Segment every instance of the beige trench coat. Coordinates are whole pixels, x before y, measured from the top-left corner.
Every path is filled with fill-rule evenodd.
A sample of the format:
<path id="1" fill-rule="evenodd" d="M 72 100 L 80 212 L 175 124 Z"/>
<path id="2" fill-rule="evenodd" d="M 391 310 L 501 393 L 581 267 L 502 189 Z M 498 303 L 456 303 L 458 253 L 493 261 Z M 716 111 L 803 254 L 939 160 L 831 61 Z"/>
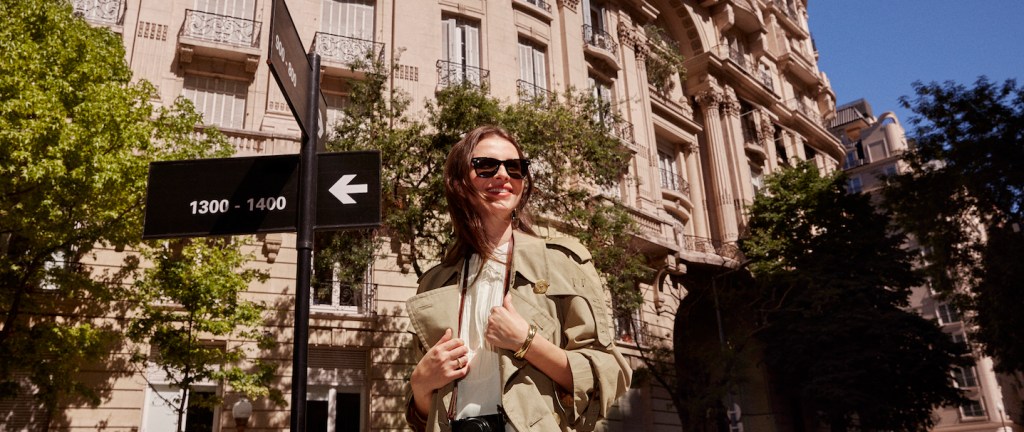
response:
<path id="1" fill-rule="evenodd" d="M 574 238 L 561 238 L 548 241 L 517 232 L 515 236 L 513 264 L 514 281 L 511 285 L 512 303 L 527 322 L 537 325 L 539 334 L 566 351 L 573 378 L 572 394 L 561 391 L 551 379 L 524 360 L 515 360 L 511 351 L 500 349 L 499 368 L 503 385 L 502 404 L 509 420 L 518 432 L 537 431 L 592 431 L 599 419 L 606 417 L 611 404 L 629 388 L 632 370 L 614 345 L 605 293 L 588 251 Z M 441 338 L 447 328 L 456 331 L 462 266 L 458 265 L 439 265 L 428 271 L 420 280 L 418 294 L 406 301 L 420 357 Z M 450 383 L 434 393 L 427 419 L 427 431 L 446 432 L 451 430 L 446 414 L 454 385 Z"/>

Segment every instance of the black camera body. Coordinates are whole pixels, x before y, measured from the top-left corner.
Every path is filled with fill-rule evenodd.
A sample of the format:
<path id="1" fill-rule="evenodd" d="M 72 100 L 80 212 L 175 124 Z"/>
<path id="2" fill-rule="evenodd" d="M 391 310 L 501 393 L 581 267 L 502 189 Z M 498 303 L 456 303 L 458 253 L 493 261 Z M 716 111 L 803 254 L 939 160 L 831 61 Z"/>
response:
<path id="1" fill-rule="evenodd" d="M 470 417 L 462 419 L 453 420 L 451 423 L 453 432 L 505 432 L 504 418 L 499 414 L 485 416 L 475 417 Z"/>

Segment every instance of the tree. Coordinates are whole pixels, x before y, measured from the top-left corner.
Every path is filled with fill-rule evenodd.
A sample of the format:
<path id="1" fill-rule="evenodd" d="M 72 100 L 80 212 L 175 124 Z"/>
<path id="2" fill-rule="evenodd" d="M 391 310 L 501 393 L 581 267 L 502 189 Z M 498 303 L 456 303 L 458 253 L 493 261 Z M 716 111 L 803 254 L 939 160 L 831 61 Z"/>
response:
<path id="1" fill-rule="evenodd" d="M 935 324 L 908 310 L 910 289 L 919 282 L 912 270 L 912 254 L 901 247 L 904 237 L 893 233 L 888 216 L 874 210 L 867 196 L 845 194 L 842 173 L 822 177 L 813 165 L 805 163 L 766 178 L 766 193 L 758 196 L 750 209 L 750 237 L 741 243 L 754 279 L 752 297 L 757 299 L 753 309 L 761 323 L 755 336 L 762 345 L 766 364 L 778 387 L 787 398 L 795 421 L 826 422 L 833 431 L 860 430 L 923 431 L 933 425 L 932 412 L 936 406 L 960 402 L 960 395 L 949 377 L 965 351 L 939 330 Z"/>
<path id="2" fill-rule="evenodd" d="M 1020 283 L 1024 270 L 1018 253 L 1024 238 L 1021 228 L 1024 223 L 1024 89 L 1011 80 L 998 85 L 981 76 L 971 88 L 955 83 L 914 83 L 916 98 L 901 97 L 901 104 L 916 114 L 911 120 L 915 145 L 903 158 L 910 168 L 905 174 L 893 177 L 885 191 L 885 202 L 901 228 L 912 235 L 925 253 L 923 268 L 932 288 L 947 297 L 974 323 L 973 340 L 979 342 L 985 353 L 996 360 L 996 369 L 1003 371 L 1024 370 L 1024 315 L 1007 307 L 1021 302 Z"/>
<path id="3" fill-rule="evenodd" d="M 247 358 L 243 345 L 234 345 L 240 340 L 258 341 L 261 348 L 267 348 L 272 341 L 261 333 L 263 305 L 240 299 L 239 294 L 245 291 L 253 280 L 266 281 L 266 273 L 251 269 L 240 270 L 252 257 L 239 252 L 239 246 L 224 238 L 192 241 L 179 241 L 144 251 L 144 256 L 155 263 L 134 285 L 140 305 L 138 313 L 132 317 L 127 333 L 129 339 L 150 348 L 148 352 L 133 352 L 134 360 L 145 365 L 154 363 L 163 370 L 166 381 L 182 391 L 175 401 L 178 415 L 178 431 L 184 430 L 183 418 L 187 408 L 198 404 L 187 403 L 192 385 L 204 382 L 225 382 L 250 397 L 271 396 L 275 401 L 284 402 L 279 390 L 271 390 L 269 384 L 274 375 L 274 367 L 257 360 L 248 369 L 242 364 Z M 215 408 L 223 402 L 218 395 L 198 402 L 201 407 Z M 226 339 L 232 345 L 221 345 L 213 342 Z M 255 370 L 250 375 L 245 369 Z"/>
<path id="4" fill-rule="evenodd" d="M 139 242 L 148 162 L 153 160 L 228 154 L 225 140 L 213 131 L 198 139 L 193 132 L 201 120 L 188 103 L 180 102 L 169 108 L 153 108 L 154 87 L 146 82 L 133 82 L 119 36 L 106 29 L 94 28 L 72 15 L 70 3 L 44 0 L 0 1 L 0 126 L 0 352 L 0 397 L 10 398 L 30 393 L 43 407 L 31 420 L 47 428 L 59 403 L 99 404 L 103 389 L 82 380 L 81 368 L 105 360 L 121 338 L 114 321 L 98 318 L 120 316 L 126 303 L 118 302 L 128 295 L 122 283 L 134 269 L 131 257 L 121 271 L 102 272 L 81 264 L 93 255 L 97 246 L 124 248 Z"/>

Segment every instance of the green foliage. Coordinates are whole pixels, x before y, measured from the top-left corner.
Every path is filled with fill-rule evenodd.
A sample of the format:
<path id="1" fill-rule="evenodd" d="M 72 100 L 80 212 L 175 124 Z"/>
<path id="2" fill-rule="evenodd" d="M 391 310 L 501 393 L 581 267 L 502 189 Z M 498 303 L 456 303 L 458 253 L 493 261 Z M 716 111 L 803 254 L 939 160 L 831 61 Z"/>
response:
<path id="1" fill-rule="evenodd" d="M 250 397 L 268 396 L 273 390 L 275 399 L 280 399 L 279 390 L 269 389 L 273 368 L 253 360 L 255 373 L 245 370 L 246 351 L 236 341 L 260 341 L 267 337 L 261 333 L 263 305 L 241 299 L 240 295 L 253 280 L 266 281 L 266 273 L 242 267 L 253 257 L 239 252 L 240 245 L 214 239 L 176 242 L 144 250 L 143 255 L 154 263 L 134 285 L 140 304 L 139 309 L 128 325 L 127 336 L 136 343 L 149 346 L 149 352 L 134 352 L 133 358 L 144 365 L 154 363 L 162 369 L 167 381 L 187 393 L 192 384 L 209 381 L 225 381 L 237 390 L 244 389 Z M 179 401 L 179 415 L 184 413 L 186 396 Z M 208 401 L 212 404 L 221 403 L 219 396 Z M 215 343 L 225 340 L 230 341 L 226 347 Z"/>
<path id="2" fill-rule="evenodd" d="M 838 431 L 853 429 L 923 431 L 933 425 L 932 411 L 936 406 L 960 402 L 960 396 L 949 379 L 952 368 L 959 363 L 963 351 L 933 323 L 906 309 L 911 288 L 919 283 L 912 270 L 910 253 L 901 248 L 903 237 L 892 234 L 889 217 L 874 210 L 867 196 L 844 194 L 842 174 L 821 177 L 813 165 L 805 163 L 766 178 L 766 193 L 758 196 L 751 207 L 750 238 L 741 243 L 754 277 L 752 298 L 756 299 L 754 311 L 762 327 L 756 337 L 764 346 L 765 360 L 777 383 L 791 403 Z"/>
<path id="3" fill-rule="evenodd" d="M 26 390 L 13 378 L 27 369 L 37 397 L 50 413 L 60 401 L 97 404 L 105 389 L 100 383 L 82 384 L 82 370 L 91 363 L 102 362 L 117 368 L 107 356 L 121 340 L 112 322 L 94 322 L 91 317 L 118 316 L 129 294 L 122 284 L 135 267 L 130 257 L 122 270 L 94 273 L 78 263 L 91 258 L 97 245 L 127 247 L 139 242 L 148 163 L 158 159 L 228 153 L 226 142 L 213 131 L 201 140 L 192 134 L 201 119 L 186 102 L 167 108 L 153 108 L 154 87 L 146 82 L 133 82 L 119 36 L 106 29 L 94 28 L 72 15 L 71 4 L 59 0 L 0 1 L 0 122 L 0 348 L 0 397 L 12 397 Z M 42 425 L 51 419 L 39 418 Z"/>
<path id="4" fill-rule="evenodd" d="M 398 259 L 408 260 L 418 275 L 426 270 L 422 264 L 436 260 L 453 241 L 442 184 L 443 166 L 449 150 L 465 132 L 483 124 L 496 124 L 504 127 L 517 137 L 525 152 L 535 162 L 532 166 L 536 190 L 531 202 L 537 217 L 581 238 L 594 254 L 597 266 L 607 278 L 617 304 L 630 311 L 640 304 L 637 282 L 650 277 L 643 258 L 628 244 L 636 226 L 622 205 L 595 202 L 587 185 L 612 186 L 621 181 L 631 154 L 619 139 L 610 134 L 609 126 L 617 121 L 606 104 L 582 92 L 568 91 L 560 100 L 506 105 L 487 95 L 486 90 L 468 85 L 451 86 L 437 92 L 436 99 L 427 101 L 424 118 L 415 119 L 408 117 L 409 100 L 402 92 L 388 89 L 389 71 L 379 62 L 368 67 L 365 79 L 350 82 L 352 94 L 342 119 L 335 127 L 335 136 L 328 146 L 332 150 L 378 149 L 382 153 L 384 225 L 383 234 L 409 247 L 408 253 Z M 340 237 L 361 237 L 367 242 L 374 237 L 350 232 L 336 234 Z M 351 242 L 341 251 L 357 246 Z"/>
<path id="5" fill-rule="evenodd" d="M 903 157 L 911 170 L 891 179 L 885 191 L 885 202 L 901 228 L 913 235 L 926 255 L 922 265 L 932 288 L 942 293 L 977 323 L 972 339 L 980 343 L 986 353 L 995 359 L 997 369 L 1004 371 L 1024 371 L 1024 315 L 1006 307 L 1020 302 L 1019 285 L 1024 272 L 1018 253 L 1024 241 L 1024 122 L 1024 89 L 1013 80 L 998 84 L 981 77 L 970 87 L 955 83 L 914 83 L 916 98 L 901 97 L 901 105 L 914 111 L 912 134 L 917 145 Z"/>
<path id="6" fill-rule="evenodd" d="M 643 27 L 650 51 L 644 60 L 648 83 L 653 86 L 661 95 L 666 95 L 674 89 L 675 84 L 672 78 L 678 76 L 681 81 L 685 80 L 686 70 L 683 66 L 684 60 L 677 42 L 665 34 L 665 30 L 656 25 L 648 24 Z"/>

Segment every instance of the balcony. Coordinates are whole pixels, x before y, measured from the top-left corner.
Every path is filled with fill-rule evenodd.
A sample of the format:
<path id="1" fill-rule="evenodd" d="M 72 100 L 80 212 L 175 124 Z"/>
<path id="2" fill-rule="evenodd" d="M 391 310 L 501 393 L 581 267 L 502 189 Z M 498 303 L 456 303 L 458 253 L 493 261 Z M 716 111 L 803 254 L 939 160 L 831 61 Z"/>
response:
<path id="1" fill-rule="evenodd" d="M 260 34 L 261 23 L 253 20 L 193 10 L 186 10 L 185 19 L 179 35 L 179 61 L 184 64 L 191 63 L 195 54 L 244 62 L 246 72 L 253 73 L 257 70 L 260 54 L 258 46 Z"/>
<path id="2" fill-rule="evenodd" d="M 384 43 L 321 32 L 316 32 L 312 46 L 312 51 L 320 55 L 322 59 L 321 65 L 329 72 L 339 72 L 343 74 L 348 71 L 365 70 L 374 62 L 381 63 L 384 58 Z"/>
<path id="3" fill-rule="evenodd" d="M 610 135 L 618 138 L 630 147 L 635 146 L 634 127 L 630 122 L 609 116 L 602 116 L 598 121 Z"/>
<path id="4" fill-rule="evenodd" d="M 87 21 L 94 24 L 115 27 L 119 30 L 123 23 L 125 4 L 124 0 L 73 0 L 72 4 L 75 15 L 83 18 Z"/>
<path id="5" fill-rule="evenodd" d="M 438 87 L 443 88 L 460 85 L 467 85 L 479 88 L 485 89 L 489 87 L 489 70 L 454 62 L 443 60 L 438 60 L 436 65 L 438 76 Z"/>
<path id="6" fill-rule="evenodd" d="M 738 78 L 745 77 L 752 83 L 751 87 L 761 86 L 770 93 L 774 94 L 774 85 L 773 80 L 769 71 L 764 69 L 763 64 L 759 67 L 757 63 L 751 60 L 748 55 L 736 47 L 725 44 L 721 44 L 712 48 L 710 52 L 721 61 L 725 69 L 733 69 Z"/>
<path id="7" fill-rule="evenodd" d="M 821 76 L 811 54 L 805 52 L 803 48 L 799 46 L 799 42 L 791 42 L 786 52 L 779 56 L 778 63 L 782 70 L 790 73 L 806 85 L 811 86 L 816 86 L 822 84 L 821 80 Z"/>
<path id="8" fill-rule="evenodd" d="M 672 191 L 689 199 L 690 193 L 690 186 L 686 180 L 679 175 L 662 168 L 660 170 L 661 187 L 663 191 Z"/>
<path id="9" fill-rule="evenodd" d="M 638 316 L 616 316 L 614 322 L 615 335 L 617 340 L 627 344 L 634 344 L 640 346 L 647 346 L 649 343 L 649 336 L 648 323 L 643 321 Z"/>
<path id="10" fill-rule="evenodd" d="M 541 20 L 548 23 L 552 22 L 552 7 L 550 1 L 552 0 L 513 0 L 512 4 L 516 9 Z"/>
<path id="11" fill-rule="evenodd" d="M 684 251 L 687 252 L 704 254 L 721 256 L 721 257 L 738 261 L 742 261 L 743 255 L 738 246 L 732 242 L 725 243 L 702 237 L 687 235 L 683 235 Z"/>
<path id="12" fill-rule="evenodd" d="M 545 105 L 555 100 L 555 94 L 542 87 L 524 80 L 517 80 L 517 92 L 520 102 Z"/>
<path id="13" fill-rule="evenodd" d="M 823 121 L 822 116 L 801 98 L 794 98 L 786 101 L 786 107 L 795 114 L 799 114 L 800 116 L 804 117 L 806 121 L 816 126 L 821 127 L 827 130 L 828 126 L 827 122 Z"/>
<path id="14" fill-rule="evenodd" d="M 590 25 L 584 25 L 582 29 L 585 46 L 585 53 L 599 59 L 610 66 L 617 71 L 619 68 L 617 57 L 618 44 L 611 35 L 602 29 L 598 29 Z"/>

